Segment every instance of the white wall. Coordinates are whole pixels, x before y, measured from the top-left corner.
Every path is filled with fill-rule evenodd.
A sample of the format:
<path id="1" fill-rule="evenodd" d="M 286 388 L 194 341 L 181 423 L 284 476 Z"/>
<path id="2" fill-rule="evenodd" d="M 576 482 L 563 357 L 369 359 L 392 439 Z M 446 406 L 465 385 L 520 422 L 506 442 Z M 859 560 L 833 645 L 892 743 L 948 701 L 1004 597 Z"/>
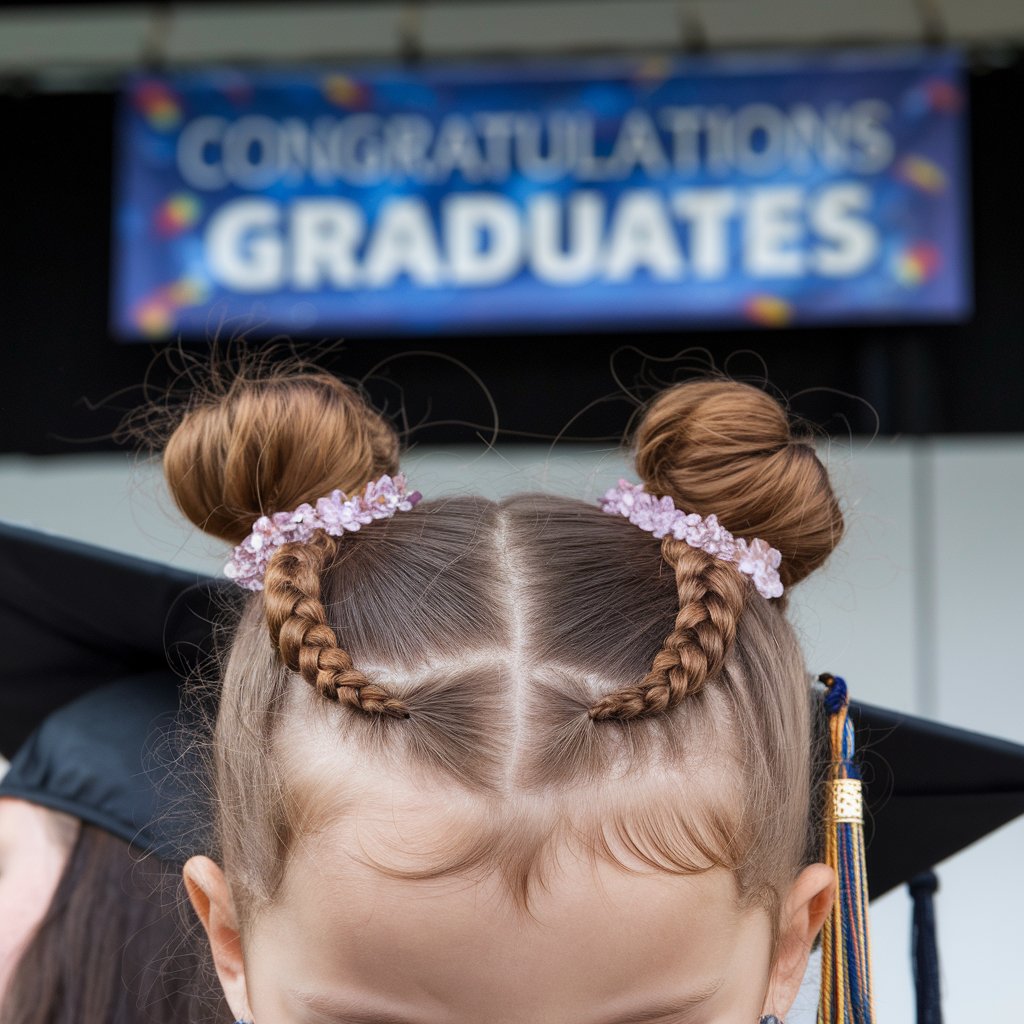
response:
<path id="1" fill-rule="evenodd" d="M 846 677 L 857 697 L 1024 742 L 1024 691 L 1018 638 L 1024 617 L 1024 546 L 1017 537 L 1024 500 L 1024 438 L 890 441 L 834 446 L 823 452 L 846 503 L 848 535 L 826 567 L 794 593 L 794 614 L 812 670 L 833 669 Z M 216 572 L 226 553 L 183 523 L 165 492 L 156 466 L 107 455 L 40 459 L 0 456 L 0 517 L 188 568 Z M 1012 1021 L 1020 1018 L 1018 920 L 1024 912 L 1024 893 L 1014 880 L 1024 859 L 1024 819 L 942 865 L 938 908 L 947 1024 Z M 419 449 L 405 463 L 414 484 L 428 495 L 476 491 L 493 497 L 523 489 L 545 489 L 593 499 L 627 470 L 618 451 L 562 446 L 553 455 L 540 448 L 505 446 L 498 449 Z M 876 990 L 880 1024 L 914 1019 L 908 964 L 910 901 L 902 889 L 873 904 Z M 810 980 L 788 1024 L 813 1021 L 815 995 Z"/>

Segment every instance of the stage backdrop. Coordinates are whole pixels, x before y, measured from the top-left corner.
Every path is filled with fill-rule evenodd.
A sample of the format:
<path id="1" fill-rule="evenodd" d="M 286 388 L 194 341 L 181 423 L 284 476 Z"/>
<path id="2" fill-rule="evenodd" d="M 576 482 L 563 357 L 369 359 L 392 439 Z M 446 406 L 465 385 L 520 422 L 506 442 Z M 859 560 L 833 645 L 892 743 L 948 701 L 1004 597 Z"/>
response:
<path id="1" fill-rule="evenodd" d="M 969 245 L 965 219 L 965 93 L 957 54 L 874 52 L 413 68 L 271 71 L 209 70 L 185 75 L 133 78 L 121 100 L 112 318 L 116 333 L 125 340 L 246 330 L 341 335 L 666 328 L 700 325 L 835 323 L 963 318 L 970 310 Z"/>

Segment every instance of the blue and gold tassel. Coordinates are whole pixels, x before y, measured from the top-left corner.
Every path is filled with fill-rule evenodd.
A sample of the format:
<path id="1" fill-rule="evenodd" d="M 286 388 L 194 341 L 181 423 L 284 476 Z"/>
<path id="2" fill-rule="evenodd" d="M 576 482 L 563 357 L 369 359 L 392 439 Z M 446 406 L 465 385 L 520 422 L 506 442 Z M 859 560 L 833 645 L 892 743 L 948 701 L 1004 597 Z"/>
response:
<path id="1" fill-rule="evenodd" d="M 830 737 L 831 761 L 826 785 L 825 862 L 835 870 L 838 884 L 835 901 L 822 932 L 822 979 L 817 1024 L 873 1024 L 874 1014 L 872 995 L 868 915 L 868 891 L 865 859 L 861 781 L 854 760 L 854 729 L 848 715 L 848 696 L 845 681 L 825 672 L 818 679 L 827 688 L 824 697 Z"/>

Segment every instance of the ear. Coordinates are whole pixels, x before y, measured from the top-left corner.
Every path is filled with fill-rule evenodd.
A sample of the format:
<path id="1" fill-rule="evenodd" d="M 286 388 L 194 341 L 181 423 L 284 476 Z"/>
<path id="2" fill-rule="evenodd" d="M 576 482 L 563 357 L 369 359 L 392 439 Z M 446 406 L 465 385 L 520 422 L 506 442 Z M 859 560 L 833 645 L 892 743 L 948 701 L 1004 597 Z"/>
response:
<path id="1" fill-rule="evenodd" d="M 835 872 L 825 864 L 817 863 L 804 868 L 791 887 L 783 902 L 781 910 L 779 939 L 762 1014 L 773 1014 L 782 1019 L 789 1013 L 802 983 L 813 944 L 831 909 L 836 887 Z"/>
<path id="2" fill-rule="evenodd" d="M 234 905 L 222 869 L 206 856 L 194 856 L 184 866 L 184 879 L 189 898 L 208 936 L 215 967 L 228 1004 L 236 1020 L 251 1020 L 240 937 Z"/>

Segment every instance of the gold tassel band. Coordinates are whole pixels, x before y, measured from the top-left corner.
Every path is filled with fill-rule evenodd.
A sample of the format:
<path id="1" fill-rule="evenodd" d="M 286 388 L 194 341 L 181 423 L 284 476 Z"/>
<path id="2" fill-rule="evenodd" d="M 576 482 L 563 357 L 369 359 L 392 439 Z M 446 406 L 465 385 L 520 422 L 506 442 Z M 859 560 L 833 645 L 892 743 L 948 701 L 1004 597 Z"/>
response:
<path id="1" fill-rule="evenodd" d="M 831 798 L 829 810 L 830 822 L 836 824 L 840 823 L 863 824 L 863 805 L 861 780 L 845 778 L 830 780 L 829 785 Z"/>

